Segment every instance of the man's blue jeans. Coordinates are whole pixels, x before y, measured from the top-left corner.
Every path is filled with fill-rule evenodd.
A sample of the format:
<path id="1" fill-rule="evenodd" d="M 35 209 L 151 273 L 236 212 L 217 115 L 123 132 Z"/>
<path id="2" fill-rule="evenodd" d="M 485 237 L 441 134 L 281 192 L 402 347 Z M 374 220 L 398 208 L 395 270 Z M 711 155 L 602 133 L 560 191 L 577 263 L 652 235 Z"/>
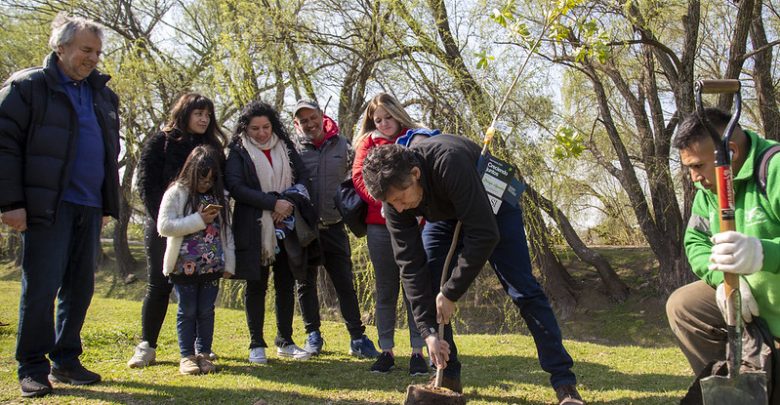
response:
<path id="1" fill-rule="evenodd" d="M 16 353 L 19 379 L 29 376 L 38 377 L 48 375 L 50 366 L 47 354 L 57 368 L 70 368 L 78 365 L 82 349 L 80 333 L 94 291 L 94 276 L 99 250 L 99 239 L 102 222 L 102 209 L 62 202 L 57 212 L 56 221 L 50 226 L 30 224 L 23 235 L 23 253 L 20 303 Z M 58 301 L 55 324 L 54 309 L 55 297 Z"/>
<path id="2" fill-rule="evenodd" d="M 530 258 L 521 210 L 504 203 L 496 216 L 500 237 L 500 241 L 490 257 L 489 261 L 505 290 L 513 302 L 519 309 L 534 339 L 542 369 L 551 374 L 550 381 L 553 387 L 572 384 L 576 384 L 576 376 L 569 370 L 573 365 L 573 360 L 563 346 L 561 334 L 557 321 L 544 291 L 532 274 Z M 423 238 L 435 291 L 438 295 L 441 273 L 451 242 L 456 220 L 426 223 L 423 232 Z M 445 374 L 459 375 L 460 364 L 457 360 L 457 351 L 453 350 L 454 355 L 449 355 L 455 369 L 449 373 L 450 365 L 445 370 Z M 451 345 L 451 349 L 455 347 L 450 333 L 445 332 L 445 337 Z M 462 233 L 458 250 L 462 247 Z M 451 268 L 457 263 L 455 256 Z"/>
<path id="3" fill-rule="evenodd" d="M 174 284 L 174 289 L 178 298 L 177 327 L 178 337 L 181 357 L 185 357 L 200 353 L 209 354 L 212 350 L 215 314 L 215 304 L 219 288 L 219 280 L 186 284 Z"/>

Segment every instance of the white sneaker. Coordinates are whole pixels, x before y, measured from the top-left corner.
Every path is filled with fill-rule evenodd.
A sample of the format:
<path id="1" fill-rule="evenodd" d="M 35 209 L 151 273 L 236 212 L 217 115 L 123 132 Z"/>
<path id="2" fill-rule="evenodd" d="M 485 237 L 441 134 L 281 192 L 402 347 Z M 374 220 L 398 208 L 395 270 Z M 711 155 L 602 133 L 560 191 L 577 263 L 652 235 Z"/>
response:
<path id="1" fill-rule="evenodd" d="M 292 358 L 296 360 L 307 360 L 313 355 L 294 344 L 291 344 L 283 347 L 277 347 L 277 354 L 281 357 Z"/>
<path id="2" fill-rule="evenodd" d="M 261 347 L 250 348 L 249 357 L 249 362 L 259 364 L 266 364 L 267 360 L 265 352 L 265 348 Z"/>
<path id="3" fill-rule="evenodd" d="M 142 341 L 135 349 L 135 353 L 127 363 L 128 367 L 133 368 L 142 368 L 151 365 L 155 364 L 156 356 L 156 352 L 155 348 L 152 348 L 147 341 Z"/>

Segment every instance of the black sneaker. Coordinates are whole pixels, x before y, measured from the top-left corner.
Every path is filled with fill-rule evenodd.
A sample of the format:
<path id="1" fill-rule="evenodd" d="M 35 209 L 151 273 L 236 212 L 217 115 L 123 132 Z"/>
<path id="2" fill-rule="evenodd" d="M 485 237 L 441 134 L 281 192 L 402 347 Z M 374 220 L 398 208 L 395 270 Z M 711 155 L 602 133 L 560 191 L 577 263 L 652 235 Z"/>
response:
<path id="1" fill-rule="evenodd" d="M 87 385 L 96 383 L 101 380 L 101 376 L 98 374 L 88 370 L 83 365 L 79 364 L 69 368 L 64 368 L 52 367 L 49 378 L 52 382 L 57 382 L 75 385 Z"/>
<path id="2" fill-rule="evenodd" d="M 429 375 L 429 369 L 427 363 L 421 354 L 416 353 L 411 356 L 409 364 L 409 374 L 412 376 L 425 376 Z"/>
<path id="3" fill-rule="evenodd" d="M 41 397 L 49 394 L 52 392 L 52 388 L 51 384 L 45 376 L 37 378 L 31 376 L 27 376 L 20 380 L 21 397 Z"/>
<path id="4" fill-rule="evenodd" d="M 393 355 L 389 352 L 382 352 L 380 355 L 371 367 L 370 371 L 378 373 L 388 373 L 394 366 L 394 359 Z"/>
<path id="5" fill-rule="evenodd" d="M 584 405 L 585 403 L 582 399 L 579 393 L 574 385 L 563 385 L 555 388 L 556 395 L 560 405 Z"/>

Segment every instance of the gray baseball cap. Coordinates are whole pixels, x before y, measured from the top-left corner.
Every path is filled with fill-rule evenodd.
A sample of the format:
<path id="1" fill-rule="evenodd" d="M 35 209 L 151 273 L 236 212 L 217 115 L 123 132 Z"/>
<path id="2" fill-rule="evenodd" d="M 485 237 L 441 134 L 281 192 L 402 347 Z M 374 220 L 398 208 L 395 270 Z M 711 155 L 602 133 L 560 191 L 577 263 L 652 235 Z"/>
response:
<path id="1" fill-rule="evenodd" d="M 294 109 L 293 116 L 297 116 L 298 111 L 302 109 L 311 109 L 320 111 L 321 110 L 318 103 L 316 101 L 308 99 L 302 99 L 298 100 Z"/>

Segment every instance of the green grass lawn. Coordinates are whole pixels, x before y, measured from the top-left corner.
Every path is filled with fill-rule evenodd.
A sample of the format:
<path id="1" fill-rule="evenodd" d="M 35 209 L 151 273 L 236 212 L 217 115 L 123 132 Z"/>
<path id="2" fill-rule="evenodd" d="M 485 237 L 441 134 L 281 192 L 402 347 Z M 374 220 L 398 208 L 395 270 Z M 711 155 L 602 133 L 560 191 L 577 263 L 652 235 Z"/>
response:
<path id="1" fill-rule="evenodd" d="M 157 403 L 217 403 L 250 404 L 262 398 L 270 404 L 401 404 L 407 384 L 425 382 L 425 378 L 408 377 L 408 332 L 400 330 L 397 335 L 397 368 L 388 375 L 369 373 L 370 361 L 347 356 L 348 334 L 341 323 L 324 321 L 325 353 L 309 361 L 280 360 L 271 349 L 267 366 L 250 365 L 247 361 L 249 339 L 243 311 L 217 308 L 214 350 L 220 357 L 216 374 L 201 376 L 183 376 L 178 373 L 178 351 L 175 328 L 175 304 L 171 304 L 159 342 L 158 365 L 140 370 L 127 368 L 125 364 L 138 340 L 140 329 L 140 301 L 103 298 L 97 294 L 93 300 L 82 335 L 85 351 L 81 358 L 85 365 L 103 375 L 103 382 L 95 386 L 79 387 L 55 385 L 55 394 L 39 400 L 20 401 L 14 352 L 20 284 L 6 277 L 0 282 L 0 305 L 4 308 L 0 320 L 6 326 L 0 326 L 0 402 L 97 404 L 102 403 L 138 404 Z M 685 360 L 677 348 L 597 344 L 566 339 L 566 346 L 575 360 L 580 392 L 590 404 L 668 404 L 677 402 L 692 378 Z M 548 385 L 548 376 L 539 367 L 532 339 L 527 335 L 463 335 L 458 340 L 463 365 L 463 383 L 470 404 L 550 404 L 555 402 L 554 394 Z M 273 342 L 275 322 L 271 310 L 266 319 L 266 340 Z M 295 340 L 302 345 L 304 340 L 301 321 L 296 317 Z M 377 331 L 371 326 L 367 332 L 374 339 Z"/>

